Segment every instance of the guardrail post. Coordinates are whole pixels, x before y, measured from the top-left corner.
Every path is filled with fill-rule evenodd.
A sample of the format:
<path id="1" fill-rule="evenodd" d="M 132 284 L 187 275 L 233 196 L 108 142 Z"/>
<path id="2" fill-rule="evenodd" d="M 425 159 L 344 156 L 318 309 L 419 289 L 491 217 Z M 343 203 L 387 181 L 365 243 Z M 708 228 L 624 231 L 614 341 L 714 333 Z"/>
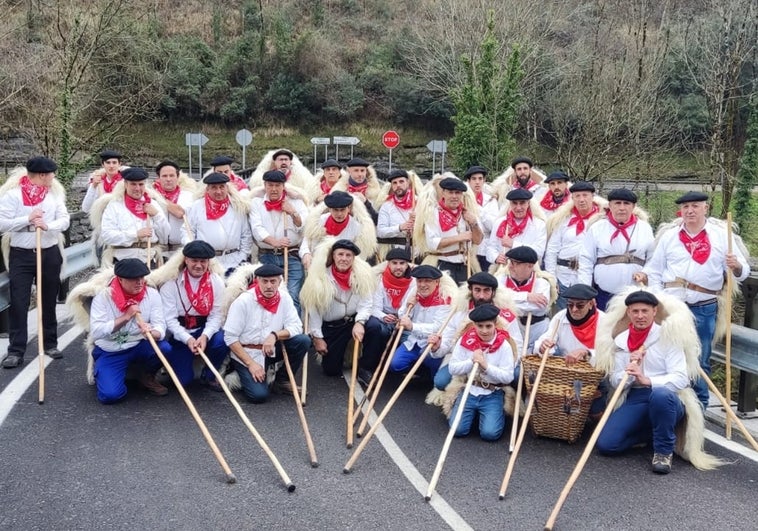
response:
<path id="1" fill-rule="evenodd" d="M 743 414 L 755 413 L 756 408 L 756 401 L 758 398 L 758 376 L 746 371 L 740 371 L 738 390 L 737 411 Z M 751 273 L 742 285 L 742 290 L 745 303 L 744 326 L 754 329 L 758 329 L 758 272 L 753 269 Z"/>

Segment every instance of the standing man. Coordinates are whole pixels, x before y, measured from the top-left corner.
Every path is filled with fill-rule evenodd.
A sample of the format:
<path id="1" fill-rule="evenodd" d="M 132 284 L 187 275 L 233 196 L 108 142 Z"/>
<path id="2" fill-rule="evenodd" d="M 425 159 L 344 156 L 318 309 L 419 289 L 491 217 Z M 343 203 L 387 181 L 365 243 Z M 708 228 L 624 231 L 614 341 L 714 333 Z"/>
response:
<path id="1" fill-rule="evenodd" d="M 540 202 L 540 206 L 545 214 L 548 218 L 554 214 L 558 208 L 567 203 L 571 199 L 571 194 L 568 189 L 569 177 L 562 170 L 550 173 L 545 180 L 548 186 L 548 192 L 546 192 Z"/>
<path id="2" fill-rule="evenodd" d="M 523 189 L 531 192 L 533 196 L 540 200 L 542 196 L 546 191 L 542 185 L 535 181 L 532 170 L 534 164 L 530 158 L 524 156 L 515 158 L 510 165 L 514 172 L 511 183 L 513 189 Z"/>
<path id="3" fill-rule="evenodd" d="M 688 192 L 675 201 L 680 207 L 682 217 L 660 234 L 660 239 L 651 259 L 642 271 L 634 275 L 634 281 L 645 282 L 654 290 L 671 294 L 686 303 L 695 318 L 696 329 L 701 345 L 700 365 L 707 374 L 711 373 L 710 359 L 716 328 L 718 308 L 718 298 L 725 288 L 725 275 L 733 274 L 739 283 L 750 274 L 750 267 L 735 238 L 732 242 L 733 250 L 730 254 L 727 230 L 723 223 L 708 217 L 708 195 L 698 192 Z M 707 385 L 702 379 L 698 378 L 694 388 L 704 408 L 708 406 L 709 395 Z"/>
<path id="4" fill-rule="evenodd" d="M 55 162 L 45 157 L 33 157 L 27 161 L 26 167 L 15 170 L 0 190 L 0 232 L 10 235 L 10 250 L 8 267 L 10 296 L 9 350 L 2 363 L 4 368 L 15 368 L 21 365 L 26 351 L 28 335 L 28 314 L 32 282 L 36 281 L 37 289 L 42 289 L 42 308 L 36 310 L 42 312 L 43 337 L 45 354 L 55 359 L 63 357 L 57 347 L 57 330 L 56 301 L 60 285 L 60 274 L 62 263 L 62 256 L 58 246 L 62 232 L 68 228 L 70 220 L 65 201 L 65 190 L 55 178 L 57 167 Z M 36 232 L 41 229 L 41 243 L 43 278 L 37 278 Z"/>
<path id="5" fill-rule="evenodd" d="M 251 189 L 255 188 L 262 185 L 262 177 L 265 172 L 272 170 L 278 170 L 285 174 L 287 183 L 300 189 L 307 190 L 314 181 L 313 175 L 289 149 L 278 149 L 270 151 L 261 159 L 249 180 L 249 185 Z"/>
<path id="6" fill-rule="evenodd" d="M 121 162 L 122 156 L 119 152 L 112 150 L 104 150 L 100 155 L 102 167 L 94 171 L 90 177 L 89 185 L 82 203 L 82 211 L 88 214 L 97 199 L 104 194 L 111 193 L 122 178 L 121 173 Z"/>
<path id="7" fill-rule="evenodd" d="M 463 180 L 467 182 L 474 195 L 476 201 L 479 206 L 479 220 L 482 227 L 483 235 L 483 240 L 486 242 L 490 235 L 495 221 L 498 216 L 500 210 L 496 198 L 486 192 L 486 182 L 487 170 L 481 166 L 471 166 L 464 174 Z M 487 259 L 485 246 L 484 244 L 477 247 L 477 258 L 479 262 L 481 271 L 487 271 L 491 264 Z"/>
<path id="8" fill-rule="evenodd" d="M 208 173 L 221 173 L 229 177 L 231 184 L 239 191 L 248 190 L 248 187 L 244 180 L 236 175 L 231 168 L 231 164 L 234 163 L 234 158 L 227 156 L 221 155 L 214 158 L 211 162 L 211 171 Z"/>
<path id="9" fill-rule="evenodd" d="M 532 196 L 531 192 L 519 188 L 509 191 L 506 197 L 508 205 L 505 215 L 499 218 L 494 222 L 492 232 L 484 247 L 487 259 L 491 263 L 501 265 L 506 263 L 508 250 L 522 246 L 529 246 L 534 250 L 539 258 L 543 256 L 547 240 L 547 232 L 543 215 L 536 206 L 532 208 L 531 202 Z"/>
<path id="10" fill-rule="evenodd" d="M 194 182 L 181 172 L 179 167 L 174 161 L 164 160 L 155 167 L 157 178 L 152 184 L 152 188 L 158 195 L 158 203 L 164 211 L 170 227 L 164 255 L 166 259 L 182 248 L 182 241 L 187 238 L 188 225 L 185 220 L 185 212 L 191 205 L 193 201 Z"/>
<path id="11" fill-rule="evenodd" d="M 381 189 L 377 179 L 375 171 L 366 160 L 356 157 L 347 162 L 347 168 L 348 176 L 347 181 L 341 180 L 335 189 L 341 190 L 345 190 L 352 195 L 365 206 L 375 226 L 378 220 L 378 214 L 373 205 L 378 202 Z"/>
<path id="12" fill-rule="evenodd" d="M 321 174 L 316 174 L 316 178 L 317 182 L 313 187 L 309 187 L 309 197 L 312 203 L 317 205 L 323 201 L 340 179 L 342 175 L 341 166 L 335 159 L 328 159 L 321 164 Z"/>
<path id="13" fill-rule="evenodd" d="M 385 202 L 381 206 L 378 213 L 377 236 L 379 243 L 397 246 L 410 247 L 415 217 L 414 209 L 415 205 L 415 196 L 407 170 L 395 169 L 389 174 L 388 181 L 390 185 L 390 194 Z"/>

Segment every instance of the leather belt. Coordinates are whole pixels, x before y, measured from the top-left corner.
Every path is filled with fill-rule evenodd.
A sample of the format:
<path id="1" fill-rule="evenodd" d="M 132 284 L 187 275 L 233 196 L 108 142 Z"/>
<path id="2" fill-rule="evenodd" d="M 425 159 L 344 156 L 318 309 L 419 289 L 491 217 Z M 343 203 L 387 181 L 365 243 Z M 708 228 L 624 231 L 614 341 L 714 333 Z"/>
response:
<path id="1" fill-rule="evenodd" d="M 464 254 L 459 251 L 451 251 L 447 252 L 441 252 L 443 253 L 437 252 L 431 252 L 428 254 L 435 256 L 449 257 L 454 256 L 458 256 Z"/>
<path id="2" fill-rule="evenodd" d="M 475 378 L 472 383 L 474 385 L 483 388 L 483 389 L 495 391 L 504 389 L 504 385 L 497 384 L 486 381 L 479 378 Z"/>
<path id="3" fill-rule="evenodd" d="M 557 258 L 557 265 L 560 266 L 566 267 L 574 271 L 578 270 L 578 259 L 576 257 L 568 259 Z"/>
<path id="4" fill-rule="evenodd" d="M 224 256 L 224 255 L 238 252 L 240 250 L 237 248 L 233 249 L 217 250 L 215 252 L 215 256 Z"/>
<path id="5" fill-rule="evenodd" d="M 166 247 L 166 251 L 175 251 L 183 249 L 183 245 L 180 243 L 176 243 L 178 244 L 168 244 Z"/>
<path id="6" fill-rule="evenodd" d="M 596 265 L 600 264 L 604 265 L 627 264 L 634 264 L 642 266 L 646 265 L 645 264 L 645 260 L 634 255 L 630 254 L 624 254 L 622 255 L 612 255 L 599 258 L 596 261 Z"/>
<path id="7" fill-rule="evenodd" d="M 707 306 L 712 304 L 716 304 L 719 300 L 716 298 L 711 298 L 699 302 L 693 303 L 687 303 L 687 307 L 693 308 Z"/>
<path id="8" fill-rule="evenodd" d="M 682 278 L 678 277 L 673 281 L 664 283 L 664 288 L 684 288 L 701 293 L 713 295 L 719 295 L 721 292 L 721 290 L 711 290 L 698 285 L 687 281 Z"/>
<path id="9" fill-rule="evenodd" d="M 284 248 L 259 248 L 259 254 L 280 255 L 284 255 Z M 296 246 L 287 248 L 288 252 L 288 256 L 299 257 L 298 252 L 299 254 L 299 250 Z"/>
<path id="10" fill-rule="evenodd" d="M 262 350 L 263 345 L 261 344 L 241 344 L 243 348 L 254 350 Z"/>
<path id="11" fill-rule="evenodd" d="M 354 322 L 355 318 L 355 314 L 351 316 L 346 316 L 340 319 L 335 320 L 331 321 L 324 321 L 321 326 L 334 328 L 343 326 L 350 323 Z"/>
<path id="12" fill-rule="evenodd" d="M 137 249 L 135 248 L 143 249 L 147 249 L 148 244 L 146 243 L 148 242 L 138 242 L 131 245 L 125 246 L 111 246 L 115 249 Z M 154 247 L 158 246 L 157 242 L 156 244 L 150 244 Z"/>
<path id="13" fill-rule="evenodd" d="M 380 244 L 391 245 L 400 245 L 404 246 L 407 245 L 408 241 L 406 238 L 400 237 L 388 237 L 386 238 L 377 238 L 377 242 Z"/>
<path id="14" fill-rule="evenodd" d="M 538 316 L 532 315 L 532 318 L 531 323 L 534 324 L 541 322 L 546 319 L 547 319 L 547 315 L 542 315 Z M 526 325 L 528 317 L 528 314 L 527 316 L 523 316 L 519 317 L 519 320 L 522 325 Z"/>

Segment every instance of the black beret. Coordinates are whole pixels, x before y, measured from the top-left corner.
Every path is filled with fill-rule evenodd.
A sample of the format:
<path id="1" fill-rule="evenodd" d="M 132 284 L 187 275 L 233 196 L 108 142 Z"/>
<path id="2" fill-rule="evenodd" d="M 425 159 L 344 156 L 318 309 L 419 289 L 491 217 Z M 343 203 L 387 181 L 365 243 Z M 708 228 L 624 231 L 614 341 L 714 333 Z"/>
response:
<path id="1" fill-rule="evenodd" d="M 442 277 L 442 272 L 437 268 L 430 265 L 420 265 L 411 270 L 411 276 L 418 279 L 438 279 Z"/>
<path id="2" fill-rule="evenodd" d="M 149 270 L 144 262 L 135 258 L 128 258 L 117 261 L 114 267 L 114 272 L 116 276 L 123 278 L 130 279 L 141 278 L 146 276 L 149 274 Z"/>
<path id="3" fill-rule="evenodd" d="M 657 306 L 659 303 L 658 299 L 649 291 L 640 290 L 631 293 L 626 297 L 625 301 L 625 305 L 629 306 L 636 303 L 642 303 L 647 304 L 653 306 Z"/>
<path id="4" fill-rule="evenodd" d="M 120 161 L 122 159 L 122 155 L 118 151 L 107 149 L 100 153 L 100 157 L 102 162 L 111 159 L 116 159 Z"/>
<path id="5" fill-rule="evenodd" d="M 347 167 L 368 167 L 370 164 L 365 160 L 359 157 L 357 157 L 352 159 L 347 162 Z"/>
<path id="6" fill-rule="evenodd" d="M 506 199 L 510 201 L 527 200 L 527 201 L 532 199 L 533 195 L 530 191 L 522 188 L 515 188 L 510 190 L 506 196 Z"/>
<path id="7" fill-rule="evenodd" d="M 578 181 L 572 185 L 569 189 L 570 193 L 577 192 L 586 191 L 591 192 L 594 194 L 596 190 L 593 184 L 589 182 L 585 181 Z"/>
<path id="8" fill-rule="evenodd" d="M 691 191 L 686 193 L 674 201 L 677 204 L 681 204 L 689 202 L 697 202 L 708 201 L 709 198 L 707 194 L 701 192 Z"/>
<path id="9" fill-rule="evenodd" d="M 194 240 L 194 241 L 187 243 L 183 248 L 182 252 L 185 257 L 199 259 L 210 259 L 215 257 L 215 249 L 208 243 L 202 240 Z"/>
<path id="10" fill-rule="evenodd" d="M 57 171 L 57 164 L 53 160 L 46 157 L 41 156 L 37 156 L 29 159 L 26 164 L 26 168 L 28 172 L 33 173 L 49 173 Z"/>
<path id="11" fill-rule="evenodd" d="M 495 289 L 498 287 L 498 282 L 496 278 L 492 274 L 485 272 L 477 272 L 467 279 L 467 282 L 469 286 L 476 284 Z"/>
<path id="12" fill-rule="evenodd" d="M 388 252 L 386 256 L 386 261 L 397 260 L 401 260 L 409 262 L 411 261 L 410 251 L 402 247 L 395 247 Z"/>
<path id="13" fill-rule="evenodd" d="M 598 294 L 596 290 L 590 286 L 585 284 L 574 284 L 561 292 L 561 296 L 567 299 L 590 300 L 595 298 Z"/>
<path id="14" fill-rule="evenodd" d="M 145 180 L 149 177 L 147 171 L 141 168 L 137 167 L 130 167 L 121 172 L 122 177 L 125 181 L 129 181 L 136 182 Z"/>
<path id="15" fill-rule="evenodd" d="M 350 206 L 353 202 L 353 197 L 349 193 L 342 191 L 334 191 L 329 194 L 324 198 L 324 202 L 328 208 L 344 208 Z"/>
<path id="16" fill-rule="evenodd" d="M 484 167 L 480 166 L 470 166 L 466 171 L 463 177 L 464 180 L 475 174 L 483 174 L 485 177 L 488 173 L 487 171 Z"/>
<path id="17" fill-rule="evenodd" d="M 407 171 L 400 169 L 396 169 L 391 171 L 386 181 L 392 182 L 394 179 L 399 178 L 408 178 L 408 175 Z"/>
<path id="18" fill-rule="evenodd" d="M 608 195 L 608 201 L 618 200 L 619 201 L 624 201 L 633 203 L 637 204 L 637 197 L 635 193 L 628 189 L 624 188 L 619 188 L 611 191 Z"/>
<path id="19" fill-rule="evenodd" d="M 549 175 L 544 181 L 546 183 L 559 180 L 569 181 L 570 180 L 569 176 L 564 172 L 559 170 L 551 173 Z"/>
<path id="20" fill-rule="evenodd" d="M 459 179 L 455 177 L 448 177 L 441 180 L 439 184 L 442 189 L 465 192 L 467 189 L 466 185 Z"/>
<path id="21" fill-rule="evenodd" d="M 469 314 L 469 319 L 474 322 L 492 321 L 497 319 L 500 313 L 500 309 L 496 306 L 492 304 L 484 304 L 474 308 Z"/>
<path id="22" fill-rule="evenodd" d="M 286 177 L 284 173 L 278 170 L 271 170 L 264 173 L 262 179 L 264 182 L 285 183 L 286 181 Z"/>
<path id="23" fill-rule="evenodd" d="M 284 155 L 291 159 L 295 158 L 294 157 L 294 155 L 290 150 L 284 149 L 279 149 L 272 155 L 272 159 L 276 159 L 278 157 L 282 155 Z"/>
<path id="24" fill-rule="evenodd" d="M 524 245 L 513 248 L 506 252 L 505 256 L 510 259 L 514 261 L 526 263 L 530 263 L 535 264 L 539 259 L 537 254 L 534 249 L 525 245 Z"/>
<path id="25" fill-rule="evenodd" d="M 282 268 L 273 264 L 265 264 L 258 267 L 254 272 L 255 277 L 272 277 L 281 276 L 285 273 Z"/>
<path id="26" fill-rule="evenodd" d="M 345 249 L 353 252 L 356 256 L 360 254 L 360 248 L 356 244 L 349 240 L 345 239 L 340 239 L 333 244 L 331 250 L 332 254 L 336 249 Z"/>
<path id="27" fill-rule="evenodd" d="M 521 163 L 525 163 L 529 165 L 531 167 L 533 166 L 533 162 L 530 158 L 526 157 L 517 157 L 512 161 L 511 166 L 514 170 L 517 165 Z"/>
<path id="28" fill-rule="evenodd" d="M 161 169 L 167 166 L 170 166 L 176 169 L 177 173 L 180 171 L 178 164 L 170 160 L 165 160 L 161 162 L 155 167 L 155 170 L 156 174 L 160 174 Z"/>
<path id="29" fill-rule="evenodd" d="M 340 164 L 337 160 L 333 159 L 327 159 L 322 163 L 320 167 L 323 169 L 334 167 L 341 168 Z"/>
<path id="30" fill-rule="evenodd" d="M 228 183 L 230 180 L 228 176 L 222 173 L 218 172 L 213 172 L 206 176 L 203 180 L 204 183 L 209 185 L 212 184 L 217 184 Z"/>
<path id="31" fill-rule="evenodd" d="M 234 162 L 234 158 L 224 155 L 219 155 L 212 159 L 210 163 L 212 167 L 222 166 L 226 165 L 230 165 Z"/>

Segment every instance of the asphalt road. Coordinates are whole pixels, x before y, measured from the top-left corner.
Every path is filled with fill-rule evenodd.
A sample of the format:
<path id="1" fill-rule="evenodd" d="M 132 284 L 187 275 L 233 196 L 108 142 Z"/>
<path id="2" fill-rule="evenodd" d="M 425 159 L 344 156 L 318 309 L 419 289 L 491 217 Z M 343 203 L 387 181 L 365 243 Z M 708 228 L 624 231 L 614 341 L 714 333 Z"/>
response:
<path id="1" fill-rule="evenodd" d="M 498 502 L 498 491 L 507 462 L 508 439 L 486 444 L 476 436 L 454 440 L 431 504 L 422 498 L 448 431 L 439 409 L 423 404 L 428 385 L 416 381 L 404 392 L 378 432 L 347 475 L 342 470 L 352 451 L 344 446 L 348 388 L 344 379 L 326 379 L 312 358 L 306 411 L 320 466 L 312 468 L 292 397 L 276 395 L 265 405 L 240 403 L 297 487 L 289 494 L 279 476 L 224 396 L 195 385 L 187 390 L 238 481 L 230 485 L 176 390 L 158 399 L 133 384 L 125 401 L 114 406 L 100 406 L 84 377 L 85 358 L 80 335 L 64 350 L 65 358 L 50 362 L 46 371 L 46 403 L 37 402 L 35 343 L 30 344 L 28 358 L 31 386 L 13 403 L 20 370 L 0 370 L 0 412 L 11 407 L 0 427 L 2 455 L 0 530 L 65 529 L 383 529 L 542 529 L 588 438 L 573 445 L 526 435 L 506 498 Z M 618 459 L 593 454 L 559 515 L 556 529 L 734 529 L 755 529 L 755 505 L 758 492 L 758 455 L 748 450 L 742 456 L 707 441 L 707 450 L 730 461 L 717 471 L 699 472 L 678 457 L 669 476 L 656 476 L 649 471 L 651 449 L 641 449 Z M 401 380 L 389 380 L 380 399 L 383 403 Z"/>

